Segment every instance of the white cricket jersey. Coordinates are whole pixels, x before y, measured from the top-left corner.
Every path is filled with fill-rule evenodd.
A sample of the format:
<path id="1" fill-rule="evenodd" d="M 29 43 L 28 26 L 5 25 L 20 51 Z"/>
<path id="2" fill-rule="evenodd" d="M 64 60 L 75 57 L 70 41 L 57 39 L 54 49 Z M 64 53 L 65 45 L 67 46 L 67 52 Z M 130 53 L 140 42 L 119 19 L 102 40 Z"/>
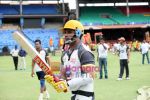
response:
<path id="1" fill-rule="evenodd" d="M 14 57 L 18 57 L 19 49 L 13 49 L 11 52 L 12 56 Z"/>
<path id="2" fill-rule="evenodd" d="M 108 45 L 104 43 L 104 47 L 101 43 L 100 45 L 99 43 L 98 48 L 99 59 L 100 58 L 107 58 L 107 54 L 109 46 Z M 106 49 L 104 49 L 104 48 L 105 45 Z"/>
<path id="3" fill-rule="evenodd" d="M 44 60 L 42 61 L 46 62 L 45 58 L 46 56 L 46 51 L 45 50 L 41 50 L 39 54 L 40 54 L 40 57 Z M 34 67 L 34 71 L 37 72 L 42 71 L 42 69 L 35 63 Z"/>
<path id="4" fill-rule="evenodd" d="M 142 43 L 140 49 L 141 47 L 141 50 L 142 54 L 147 53 L 150 47 L 148 43 Z"/>
<path id="5" fill-rule="evenodd" d="M 127 45 L 121 45 L 121 43 L 118 47 L 119 55 L 120 59 L 128 59 L 127 51 L 128 47 Z"/>
<path id="6" fill-rule="evenodd" d="M 70 67 L 71 69 L 71 75 L 72 73 L 71 77 L 72 76 L 71 80 L 74 79 L 79 78 L 83 78 L 83 77 L 88 78 L 86 77 L 91 78 L 88 73 L 85 77 L 84 74 L 82 77 L 81 71 L 81 65 L 78 54 L 78 49 L 75 49 L 72 53 L 70 57 L 70 60 L 68 54 L 67 53 L 63 55 L 62 59 L 63 63 L 63 68 Z M 93 92 L 93 81 L 88 83 L 86 83 L 88 84 L 80 87 L 81 88 L 76 89 L 76 88 L 70 90 L 72 91 L 81 90 L 91 92 Z M 89 51 L 89 48 L 87 47 L 83 44 L 82 43 L 82 47 L 88 51 Z"/>

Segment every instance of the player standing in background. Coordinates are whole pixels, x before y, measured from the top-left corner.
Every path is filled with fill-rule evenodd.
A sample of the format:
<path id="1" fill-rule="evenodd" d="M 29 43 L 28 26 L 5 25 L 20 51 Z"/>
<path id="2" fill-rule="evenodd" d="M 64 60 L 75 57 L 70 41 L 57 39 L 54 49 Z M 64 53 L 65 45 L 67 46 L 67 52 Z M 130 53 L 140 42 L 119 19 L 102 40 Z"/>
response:
<path id="1" fill-rule="evenodd" d="M 129 76 L 129 68 L 128 64 L 129 62 L 130 50 L 128 46 L 125 41 L 125 39 L 126 38 L 122 37 L 119 39 L 120 43 L 120 44 L 118 48 L 119 55 L 120 61 L 120 72 L 119 76 L 117 80 L 122 80 L 123 72 L 124 74 L 124 68 L 126 71 L 126 79 L 129 80 L 130 79 Z"/>
<path id="2" fill-rule="evenodd" d="M 24 69 L 25 71 L 26 67 L 26 63 L 25 58 L 27 53 L 26 52 L 26 51 L 21 48 L 19 51 L 19 57 L 20 55 L 19 64 L 20 70 Z"/>
<path id="3" fill-rule="evenodd" d="M 40 81 L 40 95 L 38 100 L 43 100 L 43 93 L 46 92 L 46 98 L 48 99 L 49 98 L 49 94 L 47 90 L 46 89 L 45 80 L 44 75 L 45 77 L 45 74 L 39 66 L 32 60 L 32 71 L 31 76 L 33 77 L 34 76 L 34 72 L 36 72 L 37 76 Z M 42 49 L 41 45 L 41 41 L 37 39 L 36 41 L 35 39 L 35 47 L 38 52 L 43 60 L 46 62 L 47 61 L 50 66 L 50 58 L 48 54 L 45 50 Z"/>
<path id="4" fill-rule="evenodd" d="M 146 56 L 148 64 L 150 64 L 149 55 L 148 53 L 150 48 L 149 44 L 144 40 L 143 41 L 140 47 L 140 50 L 142 54 L 142 64 L 144 64 L 144 62 L 145 56 Z"/>
<path id="5" fill-rule="evenodd" d="M 16 44 L 15 47 L 11 52 L 12 53 L 10 53 L 13 58 L 13 61 L 15 66 L 15 70 L 18 70 L 18 56 L 19 50 Z"/>
<path id="6" fill-rule="evenodd" d="M 66 50 L 62 56 L 62 69 L 66 69 L 64 70 L 60 70 L 63 72 L 61 72 L 64 77 L 67 81 L 68 86 L 72 94 L 71 100 L 94 100 L 94 95 L 93 78 L 93 72 L 91 71 L 83 70 L 86 69 L 88 67 L 95 67 L 95 63 L 94 56 L 91 52 L 80 40 L 84 31 L 84 29 L 82 25 L 79 21 L 75 20 L 69 20 L 64 26 L 64 32 L 65 40 L 65 44 L 69 44 L 69 48 L 67 51 Z M 74 69 L 76 70 L 73 70 Z"/>
<path id="7" fill-rule="evenodd" d="M 103 77 L 103 67 L 104 65 L 105 79 L 109 78 L 108 77 L 108 73 L 107 66 L 107 54 L 109 46 L 105 43 L 104 44 L 104 40 L 103 37 L 100 41 L 100 43 L 98 45 L 98 57 L 99 61 L 100 73 L 100 79 L 104 78 Z"/>

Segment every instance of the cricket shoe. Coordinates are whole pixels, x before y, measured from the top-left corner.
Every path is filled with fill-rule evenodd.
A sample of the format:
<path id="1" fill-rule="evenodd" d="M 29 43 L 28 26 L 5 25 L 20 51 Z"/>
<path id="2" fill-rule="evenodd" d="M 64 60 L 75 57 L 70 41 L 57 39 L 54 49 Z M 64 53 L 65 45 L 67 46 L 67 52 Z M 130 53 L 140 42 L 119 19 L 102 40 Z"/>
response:
<path id="1" fill-rule="evenodd" d="M 48 99 L 50 98 L 50 96 L 48 92 L 49 91 L 45 91 L 46 95 L 45 98 Z"/>
<path id="2" fill-rule="evenodd" d="M 123 79 L 121 78 L 116 79 L 119 81 L 120 81 Z"/>
<path id="3" fill-rule="evenodd" d="M 126 77 L 126 80 L 130 80 L 130 77 Z"/>
<path id="4" fill-rule="evenodd" d="M 40 93 L 40 95 L 38 99 L 39 100 L 43 100 L 43 94 Z"/>
<path id="5" fill-rule="evenodd" d="M 38 100 L 43 100 L 43 96 L 42 98 L 40 95 Z"/>
<path id="6" fill-rule="evenodd" d="M 48 95 L 47 93 L 45 98 L 48 99 L 50 98 L 49 93 Z"/>

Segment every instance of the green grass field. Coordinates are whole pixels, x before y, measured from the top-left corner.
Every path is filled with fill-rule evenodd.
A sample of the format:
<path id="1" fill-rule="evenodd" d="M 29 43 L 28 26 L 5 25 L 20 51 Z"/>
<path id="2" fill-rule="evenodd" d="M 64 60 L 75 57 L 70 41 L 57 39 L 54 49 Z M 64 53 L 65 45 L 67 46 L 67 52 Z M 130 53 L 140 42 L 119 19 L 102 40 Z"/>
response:
<path id="1" fill-rule="evenodd" d="M 147 86 L 150 85 L 150 65 L 148 65 L 146 60 L 145 66 L 141 64 L 141 54 L 138 52 L 132 52 L 131 54 L 129 66 L 131 80 L 126 80 L 118 81 L 116 80 L 118 76 L 119 72 L 119 61 L 118 56 L 110 54 L 109 52 L 108 59 L 108 71 L 109 77 L 106 81 L 106 79 L 100 80 L 98 78 L 99 74 L 97 72 L 97 77 L 94 84 L 96 100 L 133 100 L 136 98 L 137 94 L 137 89 L 143 86 Z M 0 100 L 38 100 L 39 92 L 39 82 L 36 76 L 32 78 L 30 75 L 31 73 L 31 59 L 28 55 L 26 58 L 27 64 L 27 70 L 24 71 L 22 70 L 15 71 L 14 68 L 13 62 L 11 56 L 2 56 L 4 57 L 0 57 Z M 71 93 L 56 93 L 54 89 L 48 84 L 47 83 L 47 87 L 50 94 L 50 100 L 70 100 Z M 60 54 L 58 54 L 54 57 L 51 58 L 54 60 L 60 60 Z"/>

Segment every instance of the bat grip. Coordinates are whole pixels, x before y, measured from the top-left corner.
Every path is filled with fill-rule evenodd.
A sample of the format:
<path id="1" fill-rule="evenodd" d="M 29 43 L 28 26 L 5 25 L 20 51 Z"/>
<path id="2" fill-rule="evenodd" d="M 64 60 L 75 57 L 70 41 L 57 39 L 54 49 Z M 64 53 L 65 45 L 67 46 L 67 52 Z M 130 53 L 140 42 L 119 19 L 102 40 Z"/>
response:
<path id="1" fill-rule="evenodd" d="M 60 80 L 57 76 L 53 75 L 54 79 L 55 82 L 59 82 Z"/>
<path id="2" fill-rule="evenodd" d="M 54 79 L 54 80 L 56 83 L 61 81 L 57 76 L 53 75 Z M 65 91 L 64 89 L 63 92 L 67 92 L 68 91 L 66 87 Z M 65 86 L 64 83 L 63 85 Z"/>

